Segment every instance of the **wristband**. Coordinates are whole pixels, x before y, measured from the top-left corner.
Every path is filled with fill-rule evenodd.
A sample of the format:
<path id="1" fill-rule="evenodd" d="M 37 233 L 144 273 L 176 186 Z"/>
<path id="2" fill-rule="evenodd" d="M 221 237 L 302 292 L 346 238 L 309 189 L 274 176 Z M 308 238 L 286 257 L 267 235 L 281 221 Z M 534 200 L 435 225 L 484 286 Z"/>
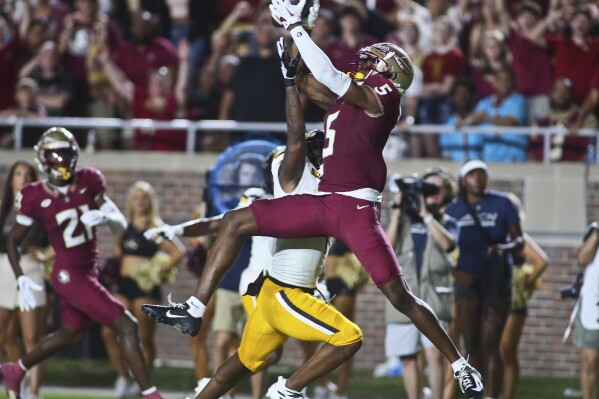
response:
<path id="1" fill-rule="evenodd" d="M 292 87 L 296 86 L 295 79 L 284 78 L 284 85 L 286 88 L 291 87 Z"/>
<path id="2" fill-rule="evenodd" d="M 428 225 L 429 224 L 433 221 L 434 218 L 432 214 L 428 213 L 423 219 L 424 223 Z"/>

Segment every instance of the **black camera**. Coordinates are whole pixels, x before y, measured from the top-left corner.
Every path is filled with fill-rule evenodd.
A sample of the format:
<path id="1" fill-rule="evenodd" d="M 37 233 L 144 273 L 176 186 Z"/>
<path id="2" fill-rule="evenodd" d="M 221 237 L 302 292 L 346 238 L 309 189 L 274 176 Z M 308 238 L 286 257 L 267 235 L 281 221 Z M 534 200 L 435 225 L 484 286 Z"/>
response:
<path id="1" fill-rule="evenodd" d="M 581 290 L 583 284 L 583 280 L 584 276 L 583 273 L 579 273 L 576 277 L 575 282 L 571 286 L 565 287 L 560 289 L 560 294 L 562 299 L 570 298 L 575 299 L 579 298 Z"/>
<path id="2" fill-rule="evenodd" d="M 411 215 L 416 216 L 419 214 L 421 206 L 420 201 L 420 197 L 421 193 L 425 197 L 431 196 L 437 194 L 439 191 L 439 187 L 415 175 L 415 176 L 408 178 L 404 178 L 400 176 L 396 177 L 394 180 L 398 190 L 402 193 L 401 203 L 398 205 L 401 210 L 406 212 Z"/>

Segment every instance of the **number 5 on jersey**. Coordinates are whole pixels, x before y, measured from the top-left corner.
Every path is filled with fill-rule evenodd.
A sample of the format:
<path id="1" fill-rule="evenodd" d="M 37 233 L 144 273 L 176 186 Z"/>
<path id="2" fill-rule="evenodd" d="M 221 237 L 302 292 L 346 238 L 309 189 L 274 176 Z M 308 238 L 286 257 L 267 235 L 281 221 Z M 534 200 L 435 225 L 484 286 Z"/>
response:
<path id="1" fill-rule="evenodd" d="M 323 158 L 324 158 L 333 154 L 333 148 L 335 140 L 335 136 L 336 132 L 335 130 L 331 128 L 332 123 L 336 120 L 340 112 L 341 111 L 337 111 L 336 113 L 330 114 L 328 118 L 327 117 L 326 133 L 325 137 L 328 141 L 327 145 L 323 148 L 323 152 L 322 154 Z"/>

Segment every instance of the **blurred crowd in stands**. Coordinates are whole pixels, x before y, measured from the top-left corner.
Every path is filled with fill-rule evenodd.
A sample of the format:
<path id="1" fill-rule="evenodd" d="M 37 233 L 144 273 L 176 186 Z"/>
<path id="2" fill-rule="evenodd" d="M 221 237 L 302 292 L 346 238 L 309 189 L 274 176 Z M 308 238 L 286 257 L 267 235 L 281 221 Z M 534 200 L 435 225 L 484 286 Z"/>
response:
<path id="1" fill-rule="evenodd" d="M 386 154 L 387 158 L 418 157 L 444 158 L 459 161 L 476 157 L 492 162 L 539 160 L 544 157 L 543 136 L 533 135 L 441 133 L 421 134 L 409 133 L 414 124 L 463 126 L 476 125 L 563 127 L 565 133 L 552 135 L 549 156 L 552 161 L 578 161 L 586 159 L 591 138 L 575 135 L 579 128 L 597 128 L 596 112 L 599 101 L 599 9 L 594 1 L 580 0 L 321 0 L 321 11 L 311 35 L 338 68 L 345 71 L 359 48 L 382 40 L 397 43 L 410 55 L 416 68 L 415 81 L 405 97 L 397 134 L 391 137 Z M 201 120 L 284 121 L 284 93 L 274 41 L 286 32 L 273 26 L 265 0 L 0 0 L 0 117 L 19 116 L 25 117 L 68 116 Z M 124 131 L 100 128 L 76 132 L 81 146 L 91 139 L 99 149 L 123 149 L 179 151 L 185 150 L 185 134 L 166 130 L 141 129 Z M 232 133 L 203 131 L 198 134 L 197 151 L 220 151 L 232 143 L 248 137 L 282 138 L 263 132 Z M 305 100 L 306 120 L 319 123 L 324 117 L 323 110 Z M 12 127 L 0 127 L 0 148 L 13 146 Z M 24 146 L 31 146 L 44 128 L 25 128 Z"/>

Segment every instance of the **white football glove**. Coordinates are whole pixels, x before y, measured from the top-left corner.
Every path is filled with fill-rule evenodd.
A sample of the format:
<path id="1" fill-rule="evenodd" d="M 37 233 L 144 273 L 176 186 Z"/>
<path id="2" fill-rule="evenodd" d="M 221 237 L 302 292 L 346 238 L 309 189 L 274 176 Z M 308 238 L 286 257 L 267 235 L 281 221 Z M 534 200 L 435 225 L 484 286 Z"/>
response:
<path id="1" fill-rule="evenodd" d="M 144 237 L 148 240 L 156 242 L 158 244 L 162 243 L 165 239 L 168 240 L 173 240 L 175 236 L 181 236 L 183 233 L 183 228 L 179 225 L 172 226 L 166 224 L 159 227 L 149 229 L 144 232 Z"/>
<path id="2" fill-rule="evenodd" d="M 320 0 L 314 0 L 313 4 L 309 9 L 309 13 L 307 17 L 306 18 L 302 18 L 301 22 L 302 26 L 306 29 L 311 29 L 314 27 L 316 19 L 318 18 L 318 15 L 320 7 Z"/>
<path id="3" fill-rule="evenodd" d="M 301 22 L 301 14 L 305 4 L 307 0 L 299 0 L 298 4 L 295 5 L 291 4 L 291 0 L 272 0 L 272 4 L 268 7 L 270 8 L 272 17 L 276 21 L 281 23 L 285 29 L 288 29 L 290 25 Z"/>
<path id="4" fill-rule="evenodd" d="M 36 302 L 35 297 L 32 291 L 43 291 L 44 288 L 40 285 L 36 283 L 28 276 L 22 275 L 17 279 L 18 291 L 18 300 L 19 306 L 21 311 L 28 311 L 33 310 L 36 306 Z"/>
<path id="5" fill-rule="evenodd" d="M 108 219 L 104 213 L 105 212 L 95 209 L 86 211 L 81 215 L 80 219 L 82 223 L 88 227 L 92 227 L 104 224 L 108 222 Z"/>

